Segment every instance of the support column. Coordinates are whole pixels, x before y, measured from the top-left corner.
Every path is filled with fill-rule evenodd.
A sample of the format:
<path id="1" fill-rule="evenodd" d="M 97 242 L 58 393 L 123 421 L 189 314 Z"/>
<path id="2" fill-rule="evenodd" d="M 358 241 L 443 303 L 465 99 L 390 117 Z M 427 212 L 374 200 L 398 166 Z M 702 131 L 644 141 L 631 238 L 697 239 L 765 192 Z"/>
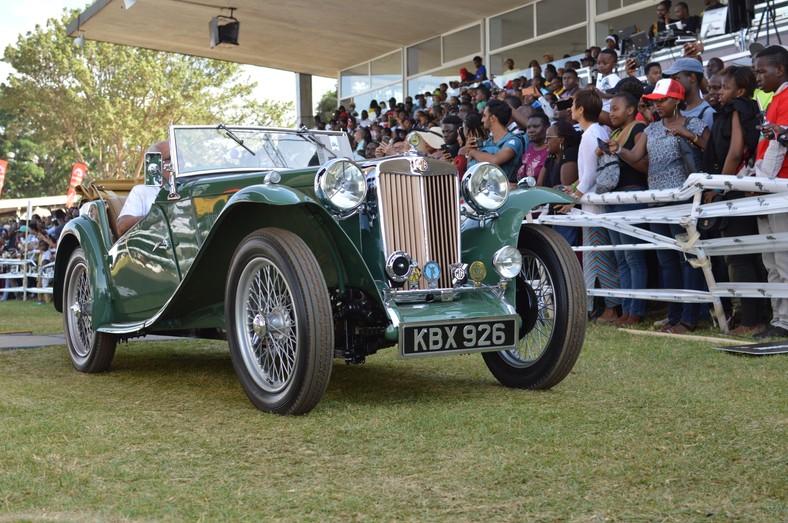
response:
<path id="1" fill-rule="evenodd" d="M 296 98 L 297 126 L 304 125 L 310 128 L 314 127 L 315 124 L 313 111 L 312 92 L 312 75 L 303 73 L 296 73 Z"/>

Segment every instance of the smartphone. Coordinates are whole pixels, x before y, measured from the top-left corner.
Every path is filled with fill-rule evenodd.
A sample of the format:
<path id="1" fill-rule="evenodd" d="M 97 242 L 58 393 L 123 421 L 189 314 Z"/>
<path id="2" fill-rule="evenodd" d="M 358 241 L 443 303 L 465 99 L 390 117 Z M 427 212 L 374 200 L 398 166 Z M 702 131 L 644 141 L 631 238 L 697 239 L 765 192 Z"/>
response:
<path id="1" fill-rule="evenodd" d="M 383 136 L 381 140 L 383 144 L 387 144 L 390 143 L 391 139 L 391 137 L 389 136 Z"/>
<path id="2" fill-rule="evenodd" d="M 597 143 L 599 148 L 606 154 L 611 154 L 610 150 L 607 144 L 601 138 L 597 138 Z"/>

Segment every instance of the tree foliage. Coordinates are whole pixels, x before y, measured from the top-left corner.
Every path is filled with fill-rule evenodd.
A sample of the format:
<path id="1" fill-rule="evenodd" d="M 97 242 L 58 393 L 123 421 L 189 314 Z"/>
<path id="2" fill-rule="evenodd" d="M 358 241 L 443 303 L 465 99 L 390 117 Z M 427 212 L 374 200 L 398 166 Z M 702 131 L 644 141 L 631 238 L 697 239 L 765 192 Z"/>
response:
<path id="1" fill-rule="evenodd" d="M 317 105 L 316 114 L 320 116 L 323 122 L 329 122 L 335 110 L 338 108 L 337 91 L 334 90 L 324 93 Z"/>
<path id="2" fill-rule="evenodd" d="M 67 188 L 71 165 L 75 161 L 86 163 L 93 178 L 140 177 L 143 153 L 150 144 L 166 138 L 169 124 L 227 123 L 257 125 L 292 125 L 286 120 L 293 110 L 293 103 L 260 102 L 251 97 L 256 84 L 242 74 L 240 64 L 91 41 L 78 48 L 66 34 L 65 25 L 76 13 L 65 12 L 61 19 L 50 19 L 45 27 L 38 26 L 5 49 L 5 59 L 14 69 L 6 83 L 0 86 L 0 123 L 3 135 L 0 139 L 0 152 L 14 151 L 16 156 L 7 176 L 8 185 L 4 197 L 63 193 Z M 13 178 L 23 174 L 22 162 L 33 163 L 25 168 L 26 183 L 15 183 Z"/>

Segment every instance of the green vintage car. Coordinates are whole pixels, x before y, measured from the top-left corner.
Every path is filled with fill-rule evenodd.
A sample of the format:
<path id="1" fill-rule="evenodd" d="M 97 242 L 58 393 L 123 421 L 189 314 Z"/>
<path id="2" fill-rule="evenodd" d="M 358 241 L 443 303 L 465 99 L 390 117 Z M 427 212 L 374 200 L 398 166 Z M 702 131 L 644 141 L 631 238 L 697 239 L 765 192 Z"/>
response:
<path id="1" fill-rule="evenodd" d="M 63 315 L 68 348 L 76 370 L 92 373 L 108 371 L 119 340 L 151 334 L 227 339 L 234 368 L 249 399 L 261 410 L 282 414 L 303 414 L 315 407 L 326 390 L 334 358 L 356 365 L 381 349 L 395 346 L 403 359 L 479 351 L 494 376 L 507 387 L 546 389 L 566 378 L 579 355 L 585 336 L 585 288 L 577 259 L 563 239 L 547 227 L 523 223 L 527 211 L 547 203 L 566 203 L 572 199 L 555 190 L 531 187 L 510 191 L 505 174 L 494 164 L 477 164 L 460 180 L 453 165 L 411 153 L 357 163 L 344 133 L 222 126 L 174 126 L 170 128 L 171 161 L 162 163 L 160 152 L 146 154 L 146 183 L 161 189 L 146 217 L 117 239 L 115 223 L 123 195 L 100 185 L 86 189 L 79 217 L 67 223 L 58 244 L 53 299 Z"/>

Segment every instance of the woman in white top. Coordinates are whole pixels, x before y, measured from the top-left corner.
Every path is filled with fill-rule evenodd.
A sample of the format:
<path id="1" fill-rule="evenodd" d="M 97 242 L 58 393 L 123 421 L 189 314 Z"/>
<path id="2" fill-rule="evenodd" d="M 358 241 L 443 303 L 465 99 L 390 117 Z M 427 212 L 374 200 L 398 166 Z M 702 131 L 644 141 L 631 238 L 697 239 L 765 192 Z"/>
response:
<path id="1" fill-rule="evenodd" d="M 605 141 L 609 140 L 608 129 L 598 123 L 603 104 L 602 100 L 598 93 L 592 90 L 584 90 L 576 95 L 571 110 L 573 120 L 577 121 L 583 130 L 578 155 L 578 182 L 569 190 L 575 198 L 581 198 L 585 193 L 594 192 L 596 185 L 598 157 L 596 153 L 598 139 Z M 614 289 L 619 288 L 617 263 L 612 251 L 584 251 L 583 265 L 586 287 L 591 289 L 596 287 Z M 611 245 L 607 229 L 600 227 L 583 228 L 583 246 Z M 600 323 L 608 323 L 617 319 L 619 315 L 616 309 L 622 302 L 617 298 L 605 298 L 605 309 L 595 320 Z M 591 204 L 582 204 L 582 211 L 600 214 L 605 212 L 605 207 Z M 594 297 L 588 297 L 588 309 L 594 317 Z"/>

